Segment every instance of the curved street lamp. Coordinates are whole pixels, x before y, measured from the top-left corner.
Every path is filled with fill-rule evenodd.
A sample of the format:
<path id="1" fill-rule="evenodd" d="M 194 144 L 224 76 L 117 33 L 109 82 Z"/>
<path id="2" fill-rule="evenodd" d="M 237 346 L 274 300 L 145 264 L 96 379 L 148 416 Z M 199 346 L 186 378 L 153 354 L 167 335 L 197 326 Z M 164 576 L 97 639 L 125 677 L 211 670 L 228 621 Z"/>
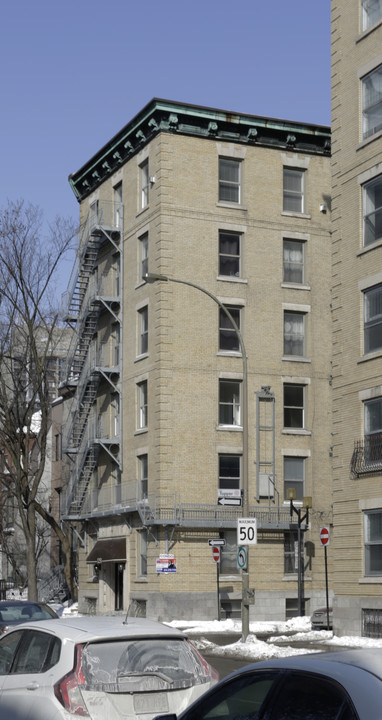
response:
<path id="1" fill-rule="evenodd" d="M 242 480 L 243 492 L 242 515 L 244 518 L 248 517 L 249 506 L 248 497 L 248 394 L 247 371 L 247 358 L 245 346 L 241 332 L 234 319 L 226 306 L 212 293 L 203 287 L 193 282 L 171 277 L 161 274 L 146 272 L 143 277 L 146 282 L 153 283 L 157 281 L 171 282 L 189 286 L 203 293 L 209 297 L 219 306 L 229 319 L 235 331 L 238 340 L 242 358 L 243 368 L 242 397 L 242 411 L 243 445 Z M 248 554 L 247 557 L 247 568 L 242 571 L 242 595 L 241 606 L 242 628 L 242 640 L 245 641 L 249 633 L 249 589 Z"/>

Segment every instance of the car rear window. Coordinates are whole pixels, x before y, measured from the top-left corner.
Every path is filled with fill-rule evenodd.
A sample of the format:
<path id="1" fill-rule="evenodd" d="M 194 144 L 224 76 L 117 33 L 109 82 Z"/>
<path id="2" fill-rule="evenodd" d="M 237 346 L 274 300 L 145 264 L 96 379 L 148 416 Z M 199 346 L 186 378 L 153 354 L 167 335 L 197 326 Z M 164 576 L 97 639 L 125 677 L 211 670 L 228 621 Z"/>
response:
<path id="1" fill-rule="evenodd" d="M 26 622 L 30 620 L 40 620 L 51 619 L 52 617 L 56 617 L 56 614 L 47 607 L 41 607 L 37 605 L 32 605 L 21 603 L 18 605 L 1 605 L 0 618 L 4 623 L 21 622 Z"/>
<path id="2" fill-rule="evenodd" d="M 82 657 L 82 669 L 87 689 L 109 692 L 143 692 L 164 690 L 169 691 L 188 687 L 205 682 L 209 679 L 201 662 L 190 644 L 185 639 L 151 638 L 147 639 L 121 640 L 90 643 L 83 648 Z"/>

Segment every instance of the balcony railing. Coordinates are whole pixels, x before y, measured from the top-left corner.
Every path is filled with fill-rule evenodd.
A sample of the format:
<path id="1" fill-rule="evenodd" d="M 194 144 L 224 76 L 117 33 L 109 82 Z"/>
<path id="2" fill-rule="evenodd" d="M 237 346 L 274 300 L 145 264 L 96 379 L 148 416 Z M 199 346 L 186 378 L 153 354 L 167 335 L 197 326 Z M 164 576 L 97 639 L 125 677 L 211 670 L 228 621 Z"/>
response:
<path id="1" fill-rule="evenodd" d="M 351 471 L 354 476 L 358 476 L 369 473 L 378 472 L 382 470 L 382 433 L 376 433 L 372 435 L 365 436 L 363 440 L 356 440 L 354 443 L 354 448 L 351 460 Z"/>

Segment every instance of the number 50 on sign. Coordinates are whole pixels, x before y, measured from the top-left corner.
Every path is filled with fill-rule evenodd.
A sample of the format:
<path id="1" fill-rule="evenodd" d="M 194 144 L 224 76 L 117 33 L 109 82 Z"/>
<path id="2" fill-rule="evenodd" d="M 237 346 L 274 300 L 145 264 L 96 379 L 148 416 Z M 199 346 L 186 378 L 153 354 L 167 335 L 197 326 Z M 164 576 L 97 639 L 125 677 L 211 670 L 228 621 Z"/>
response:
<path id="1" fill-rule="evenodd" d="M 257 525 L 256 518 L 239 518 L 237 522 L 237 545 L 252 545 L 257 544 Z"/>

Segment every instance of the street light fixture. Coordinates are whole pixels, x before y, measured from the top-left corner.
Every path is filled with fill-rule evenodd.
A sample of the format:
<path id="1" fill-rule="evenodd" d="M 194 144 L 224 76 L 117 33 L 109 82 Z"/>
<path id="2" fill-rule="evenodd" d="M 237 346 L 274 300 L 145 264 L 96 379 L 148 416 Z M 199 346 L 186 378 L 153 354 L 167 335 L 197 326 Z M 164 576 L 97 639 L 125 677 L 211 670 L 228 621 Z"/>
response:
<path id="1" fill-rule="evenodd" d="M 303 616 L 303 575 L 301 539 L 302 524 L 305 522 L 304 532 L 306 531 L 309 521 L 309 510 L 312 506 L 312 498 L 309 496 L 303 497 L 302 506 L 295 506 L 293 502 L 296 498 L 296 488 L 289 488 L 287 491 L 287 497 L 290 501 L 290 519 L 291 517 L 290 529 L 294 529 L 295 524 L 292 523 L 293 514 L 297 514 L 297 527 L 298 537 L 297 541 L 298 553 L 298 615 Z M 301 513 L 305 510 L 305 514 Z"/>
<path id="2" fill-rule="evenodd" d="M 171 282 L 189 286 L 203 293 L 209 297 L 219 306 L 229 319 L 235 331 L 238 340 L 242 358 L 243 368 L 242 395 L 243 395 L 242 404 L 243 447 L 242 478 L 243 493 L 242 514 L 244 518 L 248 517 L 249 508 L 248 493 L 248 395 L 247 372 L 247 358 L 245 346 L 241 332 L 234 319 L 226 306 L 212 293 L 203 287 L 193 282 L 171 277 L 161 274 L 146 272 L 142 278 L 147 282 L 152 283 L 158 281 Z M 242 640 L 245 641 L 249 633 L 249 584 L 248 561 L 248 553 L 247 555 L 247 568 L 242 570 L 242 598 L 241 605 L 242 627 Z"/>

